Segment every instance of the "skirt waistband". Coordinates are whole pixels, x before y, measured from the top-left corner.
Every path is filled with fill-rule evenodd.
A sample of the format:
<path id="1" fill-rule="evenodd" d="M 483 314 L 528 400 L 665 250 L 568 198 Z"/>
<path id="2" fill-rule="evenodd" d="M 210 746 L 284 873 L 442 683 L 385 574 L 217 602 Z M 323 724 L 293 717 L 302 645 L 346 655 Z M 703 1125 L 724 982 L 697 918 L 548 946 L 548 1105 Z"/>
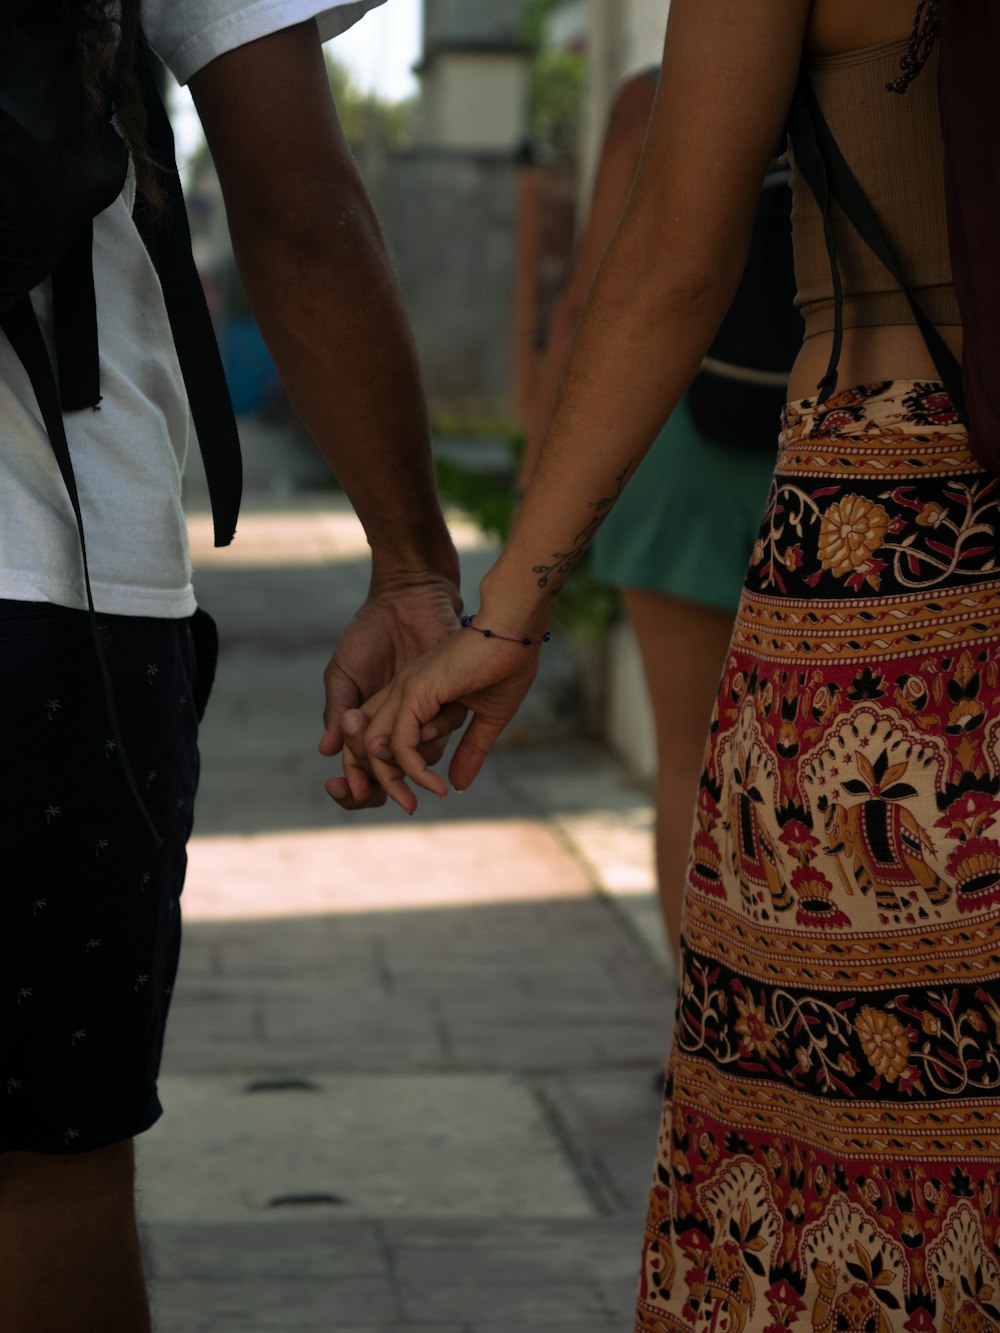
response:
<path id="1" fill-rule="evenodd" d="M 881 444 L 888 445 L 896 438 L 911 444 L 920 436 L 928 443 L 945 440 L 963 442 L 967 440 L 967 432 L 947 392 L 939 382 L 927 381 L 895 380 L 857 386 L 838 392 L 820 405 L 815 398 L 788 402 L 783 412 L 778 448 L 785 449 L 810 439 L 862 439 L 869 435 L 876 436 Z"/>

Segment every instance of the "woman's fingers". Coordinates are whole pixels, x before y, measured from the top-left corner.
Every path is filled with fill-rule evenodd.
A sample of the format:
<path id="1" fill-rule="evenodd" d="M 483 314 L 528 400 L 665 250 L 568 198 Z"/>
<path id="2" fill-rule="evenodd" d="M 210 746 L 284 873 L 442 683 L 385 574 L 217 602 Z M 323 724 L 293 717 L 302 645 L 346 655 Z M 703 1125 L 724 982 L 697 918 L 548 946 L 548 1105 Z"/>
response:
<path id="1" fill-rule="evenodd" d="M 342 757 L 344 777 L 329 780 L 325 789 L 342 808 L 352 811 L 384 805 L 387 794 L 408 813 L 413 813 L 417 805 L 416 799 L 408 787 L 402 770 L 395 761 L 388 732 L 383 738 L 373 734 L 378 728 L 371 725 L 371 719 L 387 700 L 389 692 L 385 691 L 366 704 L 364 709 L 349 710 L 343 717 L 344 747 Z M 425 775 L 442 758 L 452 733 L 464 720 L 466 710 L 460 705 L 452 704 L 440 711 L 421 731 L 431 738 L 419 740 L 418 751 Z M 445 795 L 448 786 L 442 779 L 430 774 L 419 783 L 437 795 Z"/>
<path id="2" fill-rule="evenodd" d="M 387 798 L 385 793 L 380 787 L 372 787 L 370 796 L 362 802 L 356 801 L 352 795 L 346 779 L 342 777 L 335 777 L 328 780 L 325 784 L 325 789 L 330 797 L 346 812 L 355 812 L 365 809 L 377 808 L 385 805 Z"/>
<path id="3" fill-rule="evenodd" d="M 411 814 L 418 804 L 415 796 L 406 783 L 407 777 L 417 786 L 441 798 L 447 795 L 447 783 L 441 775 L 434 772 L 429 766 L 425 747 L 421 744 L 421 735 L 428 716 L 437 724 L 441 716 L 437 705 L 420 707 L 416 704 L 410 691 L 401 686 L 371 718 L 365 737 L 365 747 L 374 778 L 401 807 Z"/>
<path id="4" fill-rule="evenodd" d="M 475 714 L 458 745 L 449 767 L 449 777 L 455 790 L 459 792 L 465 791 L 477 777 L 487 757 L 504 728 L 504 724 L 488 721 Z"/>
<path id="5" fill-rule="evenodd" d="M 372 738 L 375 750 L 369 749 L 369 756 L 374 777 L 387 791 L 390 796 L 400 804 L 399 795 L 405 791 L 407 795 L 405 806 L 410 813 L 410 803 L 416 809 L 416 799 L 406 784 L 407 778 L 417 786 L 443 799 L 447 795 L 448 785 L 444 778 L 433 770 L 419 747 L 412 745 L 401 745 L 393 738 L 383 735 Z"/>
<path id="6" fill-rule="evenodd" d="M 374 779 L 389 798 L 395 802 L 406 814 L 411 815 L 416 811 L 418 803 L 416 797 L 408 785 L 401 769 L 392 759 L 381 759 L 374 756 L 370 756 Z"/>
<path id="7" fill-rule="evenodd" d="M 372 796 L 372 784 L 367 769 L 363 764 L 359 763 L 350 748 L 345 746 L 343 753 L 343 767 L 344 775 L 352 800 L 362 806 Z"/>

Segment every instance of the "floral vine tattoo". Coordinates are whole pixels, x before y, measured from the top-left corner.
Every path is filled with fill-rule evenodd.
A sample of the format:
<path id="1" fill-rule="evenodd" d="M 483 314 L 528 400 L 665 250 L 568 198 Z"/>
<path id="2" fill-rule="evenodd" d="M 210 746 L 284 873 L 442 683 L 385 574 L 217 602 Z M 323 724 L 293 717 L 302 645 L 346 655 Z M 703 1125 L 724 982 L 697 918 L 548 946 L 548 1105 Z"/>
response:
<path id="1" fill-rule="evenodd" d="M 551 563 L 534 566 L 532 572 L 539 576 L 538 588 L 547 588 L 553 576 L 562 576 L 562 582 L 552 590 L 551 597 L 558 597 L 566 578 L 580 560 L 606 517 L 621 495 L 633 467 L 630 461 L 615 478 L 615 494 L 588 503 L 593 515 L 575 537 L 569 551 L 552 553 Z"/>

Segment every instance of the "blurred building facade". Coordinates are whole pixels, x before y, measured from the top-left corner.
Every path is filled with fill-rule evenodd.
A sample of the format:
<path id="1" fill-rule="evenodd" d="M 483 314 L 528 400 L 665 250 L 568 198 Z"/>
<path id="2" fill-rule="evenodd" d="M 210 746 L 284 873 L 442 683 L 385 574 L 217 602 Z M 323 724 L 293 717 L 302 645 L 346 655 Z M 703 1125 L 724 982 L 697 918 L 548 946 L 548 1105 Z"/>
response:
<path id="1" fill-rule="evenodd" d="M 424 48 L 417 70 L 421 95 L 410 149 L 361 159 L 363 170 L 394 257 L 412 323 L 432 410 L 439 418 L 504 417 L 509 413 L 513 372 L 516 270 L 517 186 L 526 129 L 528 51 L 523 42 L 523 0 L 424 0 Z"/>
<path id="2" fill-rule="evenodd" d="M 477 152 L 509 152 L 518 146 L 524 134 L 524 111 L 527 94 L 527 55 L 522 38 L 522 0 L 493 0 L 487 5 L 461 0 L 424 0 L 424 55 L 417 68 L 421 88 L 417 132 L 417 141 L 425 147 Z"/>
<path id="3" fill-rule="evenodd" d="M 530 53 L 524 43 L 526 0 L 423 0 L 424 46 L 418 66 L 420 96 L 408 147 L 399 150 L 373 140 L 355 150 L 396 264 L 415 334 L 432 409 L 440 419 L 522 417 L 530 396 L 534 368 L 552 307 L 570 267 L 577 206 L 586 198 L 614 92 L 625 75 L 658 59 L 665 25 L 666 0 L 564 0 L 548 17 L 545 39 L 548 48 L 582 54 L 588 64 L 578 162 L 537 160 L 528 141 Z M 259 337 L 232 261 L 219 189 L 209 160 L 203 154 L 188 193 L 199 257 L 216 313 L 227 366 L 240 409 L 253 410 L 267 398 L 275 374 Z"/>

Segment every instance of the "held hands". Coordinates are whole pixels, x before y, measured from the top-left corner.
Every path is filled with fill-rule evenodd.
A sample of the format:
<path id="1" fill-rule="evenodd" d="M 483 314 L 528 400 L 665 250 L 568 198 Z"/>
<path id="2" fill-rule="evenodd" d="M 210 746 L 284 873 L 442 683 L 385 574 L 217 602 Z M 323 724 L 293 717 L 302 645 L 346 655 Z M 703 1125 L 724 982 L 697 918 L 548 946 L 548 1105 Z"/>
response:
<path id="1" fill-rule="evenodd" d="M 539 648 L 458 631 L 447 640 L 401 671 L 391 684 L 344 718 L 344 730 L 350 732 L 344 751 L 345 780 L 352 794 L 361 793 L 370 773 L 383 791 L 407 813 L 413 815 L 419 802 L 408 782 L 441 798 L 447 795 L 447 781 L 431 767 L 442 752 L 450 731 L 457 728 L 456 711 L 474 714 L 452 757 L 448 776 L 455 791 L 464 791 L 477 776 L 490 750 L 521 704 L 537 672 Z M 428 753 L 428 746 L 438 746 L 436 759 Z"/>
<path id="2" fill-rule="evenodd" d="M 461 603 L 456 584 L 450 578 L 429 576 L 418 581 L 396 582 L 386 580 L 370 594 L 342 636 L 324 673 L 325 691 L 324 732 L 318 749 L 329 758 L 341 752 L 345 741 L 345 716 L 392 682 L 398 673 L 430 648 L 448 639 L 457 630 Z M 370 781 L 364 769 L 351 768 L 352 783 L 340 776 L 325 783 L 328 794 L 347 811 L 384 805 L 386 792 Z M 450 732 L 462 724 L 466 710 L 456 705 L 436 720 L 435 735 L 420 748 L 428 763 L 436 763 L 444 752 Z"/>

